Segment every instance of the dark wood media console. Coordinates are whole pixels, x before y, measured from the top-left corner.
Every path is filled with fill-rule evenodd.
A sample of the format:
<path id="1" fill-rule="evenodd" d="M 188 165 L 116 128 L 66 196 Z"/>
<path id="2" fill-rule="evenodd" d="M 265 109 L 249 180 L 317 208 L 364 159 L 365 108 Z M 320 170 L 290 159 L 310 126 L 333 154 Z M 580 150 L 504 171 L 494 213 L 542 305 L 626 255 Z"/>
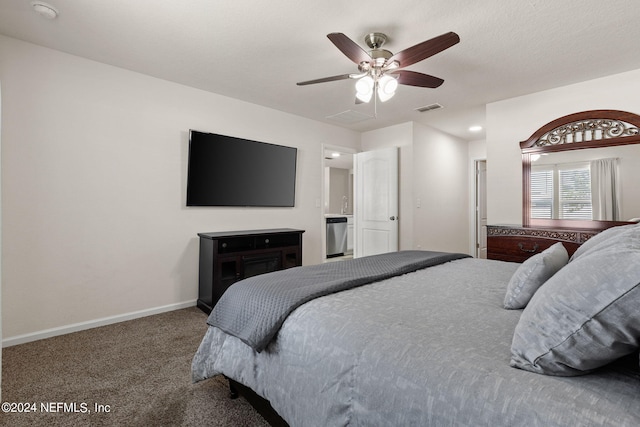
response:
<path id="1" fill-rule="evenodd" d="M 200 238 L 199 269 L 199 294 L 197 302 L 197 306 L 205 312 L 209 314 L 226 289 L 237 281 L 252 276 L 302 265 L 302 234 L 305 230 L 287 229 L 267 229 L 260 230 L 202 233 L 197 233 Z"/>

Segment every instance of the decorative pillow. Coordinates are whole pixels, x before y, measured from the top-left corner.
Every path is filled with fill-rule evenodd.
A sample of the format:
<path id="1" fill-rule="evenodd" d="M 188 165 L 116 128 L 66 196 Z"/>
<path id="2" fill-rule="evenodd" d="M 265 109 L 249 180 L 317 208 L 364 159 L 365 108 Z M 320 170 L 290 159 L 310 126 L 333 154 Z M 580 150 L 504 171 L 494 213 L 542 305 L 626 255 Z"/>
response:
<path id="1" fill-rule="evenodd" d="M 571 262 L 551 278 L 533 297 L 523 312 L 515 329 L 511 350 L 511 366 L 542 374 L 568 376 L 584 374 L 633 352 L 640 347 L 640 251 L 640 227 L 627 229 L 619 235 L 616 245 L 611 244 L 588 252 Z"/>
<path id="2" fill-rule="evenodd" d="M 537 290 L 541 286 L 558 271 L 567 264 L 569 258 L 567 251 L 560 242 L 553 245 L 542 252 L 531 257 L 521 264 L 512 277 L 508 285 L 504 303 L 505 309 L 519 309 L 524 308 Z"/>
<path id="3" fill-rule="evenodd" d="M 633 227 L 639 226 L 636 224 L 630 224 L 632 225 L 617 226 L 606 229 L 592 237 L 582 244 L 578 248 L 574 253 L 570 259 L 570 262 L 574 260 L 588 252 L 592 249 L 596 248 L 603 244 L 610 239 L 613 239 L 619 235 L 624 233 Z"/>

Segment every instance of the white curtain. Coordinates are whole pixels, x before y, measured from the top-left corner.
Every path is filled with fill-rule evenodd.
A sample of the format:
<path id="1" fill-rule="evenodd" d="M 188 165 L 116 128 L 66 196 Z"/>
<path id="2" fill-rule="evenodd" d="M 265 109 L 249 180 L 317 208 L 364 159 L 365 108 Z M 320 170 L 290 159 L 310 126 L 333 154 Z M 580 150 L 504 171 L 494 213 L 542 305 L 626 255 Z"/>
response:
<path id="1" fill-rule="evenodd" d="M 620 212 L 619 187 L 620 183 L 618 173 L 618 158 L 610 158 L 608 159 L 601 159 L 592 161 L 590 165 L 591 169 L 591 182 L 592 202 L 593 220 L 610 220 L 617 221 L 620 217 Z"/>

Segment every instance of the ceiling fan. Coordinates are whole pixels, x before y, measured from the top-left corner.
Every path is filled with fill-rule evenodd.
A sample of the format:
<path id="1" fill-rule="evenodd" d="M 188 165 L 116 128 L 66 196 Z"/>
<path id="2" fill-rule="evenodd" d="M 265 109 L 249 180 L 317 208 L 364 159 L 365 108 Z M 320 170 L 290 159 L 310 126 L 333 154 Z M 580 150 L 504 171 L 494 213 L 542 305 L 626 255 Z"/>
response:
<path id="1" fill-rule="evenodd" d="M 386 34 L 374 32 L 369 34 L 365 37 L 365 42 L 371 50 L 367 52 L 343 33 L 331 33 L 327 35 L 331 42 L 344 54 L 358 66 L 359 73 L 344 74 L 296 83 L 301 86 L 346 79 L 357 79 L 356 88 L 356 102 L 369 102 L 376 90 L 381 101 L 386 101 L 394 95 L 398 84 L 430 88 L 435 88 L 441 85 L 445 80 L 426 74 L 402 69 L 432 56 L 458 43 L 460 39 L 456 33 L 449 32 L 423 42 L 394 54 L 382 48 L 387 40 Z"/>

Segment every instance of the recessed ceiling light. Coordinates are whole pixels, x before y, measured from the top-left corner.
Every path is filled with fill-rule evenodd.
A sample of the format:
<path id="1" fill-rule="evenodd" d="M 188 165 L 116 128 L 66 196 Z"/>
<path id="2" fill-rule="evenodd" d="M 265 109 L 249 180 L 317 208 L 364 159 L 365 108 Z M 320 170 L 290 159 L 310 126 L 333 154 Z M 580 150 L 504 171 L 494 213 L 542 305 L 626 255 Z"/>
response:
<path id="1" fill-rule="evenodd" d="M 335 158 L 340 157 L 341 154 L 338 152 L 334 152 L 330 155 Z"/>
<path id="2" fill-rule="evenodd" d="M 480 131 L 482 130 L 482 126 L 475 125 L 477 126 L 473 126 L 469 127 L 469 131 L 476 132 Z"/>
<path id="3" fill-rule="evenodd" d="M 44 2 L 38 1 L 32 1 L 31 4 L 35 12 L 47 19 L 54 19 L 58 16 L 58 12 L 56 8 L 51 5 Z"/>

